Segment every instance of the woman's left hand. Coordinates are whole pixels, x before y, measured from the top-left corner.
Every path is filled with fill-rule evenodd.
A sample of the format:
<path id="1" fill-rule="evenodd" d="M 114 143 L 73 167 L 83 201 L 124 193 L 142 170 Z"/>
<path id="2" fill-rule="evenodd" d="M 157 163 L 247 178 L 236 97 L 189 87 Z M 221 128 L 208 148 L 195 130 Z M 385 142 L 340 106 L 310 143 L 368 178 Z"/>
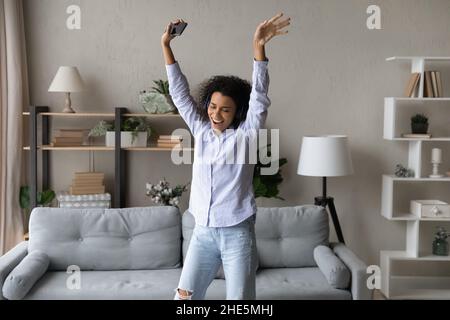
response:
<path id="1" fill-rule="evenodd" d="M 263 46 L 275 36 L 280 35 L 287 34 L 289 30 L 281 30 L 286 26 L 290 25 L 290 17 L 289 17 L 282 21 L 276 23 L 283 15 L 283 13 L 280 13 L 268 20 L 266 20 L 260 24 L 258 26 L 254 36 L 254 44 L 259 46 Z"/>

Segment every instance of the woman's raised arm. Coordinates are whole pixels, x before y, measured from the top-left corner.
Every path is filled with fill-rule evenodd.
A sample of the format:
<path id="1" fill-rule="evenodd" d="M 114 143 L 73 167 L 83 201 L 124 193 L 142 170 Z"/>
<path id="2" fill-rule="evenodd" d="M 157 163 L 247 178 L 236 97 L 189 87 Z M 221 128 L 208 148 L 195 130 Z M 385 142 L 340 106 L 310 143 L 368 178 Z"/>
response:
<path id="1" fill-rule="evenodd" d="M 263 127 L 267 117 L 268 109 L 271 103 L 271 102 L 268 96 L 269 78 L 268 69 L 268 60 L 265 51 L 265 45 L 275 36 L 288 33 L 288 30 L 281 30 L 290 24 L 290 17 L 277 23 L 277 21 L 284 15 L 281 13 L 268 20 L 266 20 L 259 24 L 254 35 L 253 43 L 254 53 L 252 84 L 252 88 L 246 120 L 241 126 L 245 129 L 252 129 L 257 130 Z"/>
<path id="2" fill-rule="evenodd" d="M 168 24 L 161 38 L 161 44 L 165 62 L 169 85 L 169 92 L 175 105 L 184 121 L 185 121 L 193 135 L 202 124 L 200 115 L 198 114 L 196 102 L 190 94 L 189 84 L 174 56 L 173 52 L 170 45 L 171 40 L 175 38 L 175 36 L 171 35 L 170 31 L 173 25 L 184 22 L 181 18 Z"/>

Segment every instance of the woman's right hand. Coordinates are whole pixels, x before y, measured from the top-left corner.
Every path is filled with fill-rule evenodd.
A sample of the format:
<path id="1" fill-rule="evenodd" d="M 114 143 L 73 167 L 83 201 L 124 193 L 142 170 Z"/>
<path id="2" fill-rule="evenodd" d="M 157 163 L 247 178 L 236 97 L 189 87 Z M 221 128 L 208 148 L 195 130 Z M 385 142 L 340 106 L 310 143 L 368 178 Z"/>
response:
<path id="1" fill-rule="evenodd" d="M 164 33 L 163 34 L 161 40 L 161 44 L 164 46 L 169 46 L 172 39 L 176 37 L 172 35 L 171 36 L 170 31 L 173 25 L 177 25 L 175 24 L 186 22 L 182 19 L 177 19 L 177 20 L 170 22 L 167 26 Z"/>

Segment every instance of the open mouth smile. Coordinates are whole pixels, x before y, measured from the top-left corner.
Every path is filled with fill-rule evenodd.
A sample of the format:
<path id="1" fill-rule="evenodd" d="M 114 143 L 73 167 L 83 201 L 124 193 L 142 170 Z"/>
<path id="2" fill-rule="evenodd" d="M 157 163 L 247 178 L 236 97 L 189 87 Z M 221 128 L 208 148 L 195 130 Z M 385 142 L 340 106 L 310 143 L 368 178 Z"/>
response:
<path id="1" fill-rule="evenodd" d="M 211 118 L 211 120 L 212 120 L 214 124 L 221 124 L 225 121 L 221 120 L 223 121 L 217 121 Z"/>

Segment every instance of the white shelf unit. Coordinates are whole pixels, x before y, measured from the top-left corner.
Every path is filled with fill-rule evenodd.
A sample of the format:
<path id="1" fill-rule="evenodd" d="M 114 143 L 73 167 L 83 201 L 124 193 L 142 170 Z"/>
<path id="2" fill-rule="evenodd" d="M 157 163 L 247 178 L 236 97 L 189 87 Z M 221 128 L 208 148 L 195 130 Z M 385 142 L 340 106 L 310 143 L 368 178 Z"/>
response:
<path id="1" fill-rule="evenodd" d="M 382 275 L 381 290 L 384 295 L 391 299 L 450 299 L 450 256 L 433 256 L 431 246 L 435 229 L 438 225 L 450 230 L 450 219 L 440 218 L 422 218 L 410 212 L 408 203 L 408 210 L 397 210 L 396 205 L 396 190 L 407 184 L 444 183 L 445 188 L 450 188 L 450 177 L 438 178 L 428 178 L 423 174 L 422 169 L 424 143 L 431 142 L 445 142 L 450 141 L 450 128 L 442 130 L 428 139 L 408 138 L 403 138 L 401 134 L 410 132 L 410 117 L 414 114 L 433 110 L 433 117 L 442 117 L 442 112 L 447 112 L 450 116 L 450 97 L 440 98 L 423 98 L 424 78 L 424 72 L 435 62 L 450 62 L 450 57 L 435 57 L 415 56 L 413 57 L 392 57 L 385 60 L 390 61 L 405 61 L 411 64 L 411 73 L 417 72 L 421 74 L 419 86 L 419 97 L 415 98 L 393 97 L 386 97 L 384 103 L 384 129 L 383 136 L 385 140 L 408 142 L 408 167 L 414 170 L 415 176 L 411 178 L 400 178 L 393 175 L 383 175 L 382 186 L 381 212 L 382 216 L 391 221 L 403 221 L 406 225 L 406 248 L 402 251 L 381 251 L 380 260 Z"/>

